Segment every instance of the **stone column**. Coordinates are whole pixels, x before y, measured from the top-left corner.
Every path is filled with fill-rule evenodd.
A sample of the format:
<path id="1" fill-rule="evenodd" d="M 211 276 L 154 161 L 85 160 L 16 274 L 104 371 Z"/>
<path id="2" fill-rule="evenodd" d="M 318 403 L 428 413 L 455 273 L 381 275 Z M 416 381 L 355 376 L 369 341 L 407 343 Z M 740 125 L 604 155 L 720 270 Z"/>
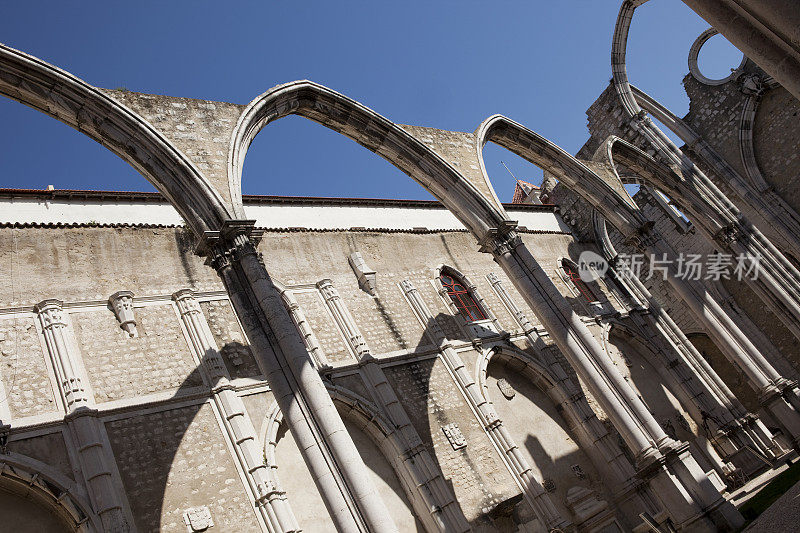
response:
<path id="1" fill-rule="evenodd" d="M 736 509 L 722 497 L 688 451 L 688 445 L 677 443 L 668 437 L 641 400 L 617 371 L 596 340 L 510 226 L 505 226 L 492 231 L 482 240 L 482 250 L 491 253 L 549 333 L 600 404 L 636 456 L 640 475 L 647 480 L 679 528 L 697 524 L 698 519 L 710 528 L 735 529 L 744 522 Z"/>
<path id="2" fill-rule="evenodd" d="M 435 464 L 382 369 L 373 356 L 355 321 L 330 280 L 324 278 L 317 286 L 337 324 L 347 339 L 360 364 L 359 372 L 373 400 L 396 429 L 403 449 L 399 459 L 410 474 L 417 493 L 412 500 L 420 518 L 430 531 L 457 532 L 469 531 L 470 527 L 457 501 L 454 493 Z"/>
<path id="3" fill-rule="evenodd" d="M 209 379 L 213 394 L 213 399 L 223 416 L 228 436 L 236 451 L 236 458 L 245 474 L 255 499 L 257 508 L 274 533 L 290 533 L 299 532 L 300 528 L 283 491 L 277 490 L 264 463 L 258 444 L 257 433 L 241 399 L 230 382 L 230 378 L 208 324 L 191 289 L 183 289 L 174 293 L 172 297 L 177 306 L 191 342 L 192 347 Z"/>
<path id="4" fill-rule="evenodd" d="M 256 252 L 251 236 L 259 237 L 253 230 L 254 221 L 227 221 L 220 232 L 206 232 L 198 249 L 198 254 L 208 256 L 208 261 L 218 272 L 231 298 L 232 303 L 244 326 L 255 356 L 264 373 L 337 528 L 341 531 L 357 531 L 392 532 L 397 531 L 382 500 L 369 480 L 368 472 L 333 403 L 282 301 L 280 295 Z"/>
<path id="5" fill-rule="evenodd" d="M 717 471 L 724 477 L 732 472 L 733 466 L 722 460 L 718 453 L 728 458 L 747 445 L 771 461 L 782 454 L 783 450 L 760 420 L 747 413 L 743 406 L 672 320 L 662 309 L 639 279 L 631 274 L 624 265 L 619 264 L 608 270 L 631 290 L 636 290 L 636 297 L 644 302 L 646 313 L 636 309 L 630 311 L 630 320 L 640 328 L 652 350 L 661 357 L 658 363 L 671 377 L 678 398 L 698 425 L 710 424 L 709 431 L 713 431 L 714 445 L 719 449 L 709 456 Z M 741 467 L 749 462 L 748 469 L 763 468 L 763 462 L 749 454 L 749 459 L 740 458 L 737 462 Z M 624 270 L 622 275 L 617 274 L 616 269 Z"/>
<path id="6" fill-rule="evenodd" d="M 55 299 L 41 301 L 35 308 L 41 325 L 47 348 L 58 382 L 60 391 L 66 410 L 65 423 L 77 447 L 77 455 L 93 509 L 101 519 L 104 531 L 118 533 L 128 532 L 133 528 L 126 518 L 130 515 L 126 501 L 114 481 L 114 465 L 103 423 L 98 417 L 98 412 L 93 407 L 82 383 L 82 379 L 77 369 L 79 356 L 73 352 L 66 333 L 67 323 L 64 317 L 63 302 Z"/>
<path id="7" fill-rule="evenodd" d="M 291 290 L 282 289 L 281 294 L 284 299 L 287 308 L 303 340 L 305 346 L 312 358 L 318 371 L 322 372 L 333 369 L 328 360 L 309 324 L 302 309 L 297 302 Z"/>
<path id="8" fill-rule="evenodd" d="M 422 324 L 426 335 L 438 347 L 444 363 L 455 377 L 459 386 L 464 392 L 471 406 L 478 415 L 480 423 L 492 439 L 503 452 L 513 474 L 521 483 L 525 498 L 541 522 L 549 530 L 564 529 L 571 525 L 569 521 L 560 515 L 550 499 L 549 495 L 535 478 L 525 456 L 520 451 L 500 419 L 493 406 L 483 396 L 462 360 L 436 321 L 434 316 L 410 280 L 405 279 L 400 285 L 419 320 Z"/>

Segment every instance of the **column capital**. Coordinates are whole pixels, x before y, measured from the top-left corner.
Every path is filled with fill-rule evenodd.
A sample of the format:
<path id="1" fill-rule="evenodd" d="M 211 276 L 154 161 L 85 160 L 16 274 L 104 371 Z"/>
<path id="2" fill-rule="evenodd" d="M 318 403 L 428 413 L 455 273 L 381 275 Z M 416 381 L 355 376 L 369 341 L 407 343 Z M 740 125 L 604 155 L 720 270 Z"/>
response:
<path id="1" fill-rule="evenodd" d="M 56 299 L 45 299 L 37 304 L 34 308 L 35 312 L 39 315 L 42 326 L 45 329 L 49 329 L 55 326 L 65 327 L 66 325 L 63 314 L 63 301 Z"/>
<path id="2" fill-rule="evenodd" d="M 486 253 L 490 253 L 493 255 L 504 255 L 511 252 L 513 249 L 522 244 L 522 240 L 516 231 L 518 225 L 517 221 L 505 220 L 498 224 L 498 228 L 490 228 L 479 242 L 479 251 Z"/>
<path id="3" fill-rule="evenodd" d="M 230 260 L 238 260 L 243 254 L 256 253 L 255 249 L 263 234 L 263 230 L 255 227 L 255 220 L 225 220 L 219 230 L 204 232 L 195 247 L 195 253 L 202 257 L 206 257 L 209 264 L 218 271 L 230 265 Z"/>
<path id="4" fill-rule="evenodd" d="M 651 220 L 646 220 L 637 228 L 634 233 L 625 236 L 624 244 L 631 246 L 640 251 L 645 251 L 647 248 L 652 246 L 661 239 L 661 235 L 655 230 L 655 222 Z"/>
<path id="5" fill-rule="evenodd" d="M 183 288 L 173 293 L 172 298 L 176 303 L 181 315 L 192 313 L 197 313 L 201 312 L 200 306 L 195 297 L 194 291 L 189 288 Z"/>

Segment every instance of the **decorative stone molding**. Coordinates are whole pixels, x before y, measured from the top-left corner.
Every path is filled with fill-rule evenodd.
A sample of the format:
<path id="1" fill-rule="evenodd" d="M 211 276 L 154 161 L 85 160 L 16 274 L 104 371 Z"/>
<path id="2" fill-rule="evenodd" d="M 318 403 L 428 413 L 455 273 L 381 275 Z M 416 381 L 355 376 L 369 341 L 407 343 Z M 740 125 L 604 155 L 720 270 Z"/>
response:
<path id="1" fill-rule="evenodd" d="M 351 348 L 361 363 L 359 373 L 375 403 L 382 410 L 394 430 L 403 464 L 413 480 L 411 486 L 416 487 L 415 491 L 410 494 L 410 499 L 418 512 L 425 509 L 425 513 L 420 513 L 427 523 L 426 513 L 431 515 L 431 508 L 435 509 L 437 528 L 446 531 L 466 531 L 469 527 L 462 512 L 453 506 L 454 496 L 448 488 L 440 471 L 429 454 L 383 370 L 377 363 L 351 314 L 339 295 L 331 280 L 325 279 L 316 283 L 336 323 L 348 341 Z M 461 434 L 462 447 L 466 446 L 466 441 Z"/>
<path id="2" fill-rule="evenodd" d="M 377 292 L 377 286 L 376 271 L 369 268 L 363 258 L 361 253 L 356 251 L 349 255 L 348 260 L 352 268 L 358 279 L 360 288 L 372 296 L 376 296 Z"/>
<path id="3" fill-rule="evenodd" d="M 108 300 L 110 309 L 114 312 L 120 324 L 120 326 L 131 338 L 138 337 L 137 326 L 134 314 L 133 303 L 133 292 L 125 290 L 119 291 L 111 295 Z"/>
<path id="4" fill-rule="evenodd" d="M 172 298 L 175 302 L 190 338 L 191 343 L 199 359 L 208 373 L 209 378 L 214 382 L 218 380 L 223 380 L 227 381 L 230 377 L 215 342 L 206 320 L 192 290 L 187 288 L 174 292 Z"/>
<path id="5" fill-rule="evenodd" d="M 68 341 L 66 334 L 67 323 L 63 311 L 63 302 L 55 299 L 47 299 L 35 305 L 47 349 L 59 384 L 59 388 L 68 414 L 66 420 L 68 430 L 72 435 L 77 448 L 77 454 L 92 504 L 102 521 L 106 531 L 122 532 L 129 530 L 128 519 L 129 513 L 124 496 L 117 491 L 118 486 L 113 479 L 118 477 L 115 464 L 108 460 L 107 448 L 107 438 L 104 425 L 96 418 L 97 412 L 90 406 L 90 400 L 83 386 L 77 363 L 79 356 L 70 352 L 72 344 Z"/>
<path id="6" fill-rule="evenodd" d="M 336 289 L 330 279 L 323 279 L 316 284 L 336 322 L 345 336 L 349 344 L 359 361 L 372 357 L 368 346 L 349 311 L 342 301 Z"/>
<path id="7" fill-rule="evenodd" d="M 87 405 L 88 399 L 81 377 L 77 372 L 75 360 L 70 354 L 70 345 L 66 336 L 66 329 L 67 325 L 63 310 L 63 302 L 55 299 L 47 299 L 36 305 L 35 309 L 38 315 L 45 341 L 56 375 L 67 412 L 73 411 L 79 407 Z"/>
<path id="8" fill-rule="evenodd" d="M 497 382 L 497 386 L 503 395 L 506 399 L 510 400 L 514 398 L 516 394 L 516 392 L 510 384 L 505 378 L 500 378 Z"/>
<path id="9" fill-rule="evenodd" d="M 480 242 L 480 251 L 486 253 L 490 253 L 494 255 L 504 255 L 511 252 L 514 249 L 522 244 L 522 240 L 515 230 L 517 223 L 512 221 L 504 221 L 504 224 L 496 228 L 490 229 L 485 236 Z"/>
<path id="10" fill-rule="evenodd" d="M 442 430 L 454 450 L 458 450 L 466 447 L 467 443 L 466 439 L 456 423 L 450 423 L 443 426 Z"/>
<path id="11" fill-rule="evenodd" d="M 213 388 L 213 399 L 221 414 L 226 437 L 237 452 L 234 457 L 244 471 L 257 508 L 272 530 L 283 533 L 298 531 L 299 527 L 286 501 L 285 494 L 277 490 L 262 459 L 258 450 L 256 431 L 242 400 L 229 384 L 230 377 L 225 366 L 212 333 L 193 291 L 187 288 L 175 292 L 172 297 L 177 306 L 189 337 L 190 344 L 207 373 Z M 192 511 L 198 525 L 203 523 L 202 508 L 187 509 L 185 517 Z M 204 531 L 201 527 L 189 531 Z"/>
<path id="12" fill-rule="evenodd" d="M 332 367 L 316 336 L 310 326 L 302 308 L 296 300 L 291 290 L 279 287 L 285 306 L 302 338 L 306 348 L 311 357 L 318 371 L 323 372 L 330 370 Z"/>

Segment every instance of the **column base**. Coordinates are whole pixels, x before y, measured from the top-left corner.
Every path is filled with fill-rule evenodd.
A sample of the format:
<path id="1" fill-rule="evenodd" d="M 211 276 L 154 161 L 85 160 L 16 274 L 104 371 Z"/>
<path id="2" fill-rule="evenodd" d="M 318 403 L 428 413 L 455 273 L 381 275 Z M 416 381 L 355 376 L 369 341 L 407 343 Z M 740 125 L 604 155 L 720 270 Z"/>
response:
<path id="1" fill-rule="evenodd" d="M 674 527 L 679 530 L 700 531 L 735 531 L 744 524 L 744 519 L 732 504 L 724 499 L 691 455 L 688 443 L 674 443 L 662 450 L 660 456 L 638 468 L 637 477 L 647 481 L 663 508 L 670 516 Z"/>
<path id="2" fill-rule="evenodd" d="M 772 386 L 767 390 L 762 391 L 760 395 L 760 402 L 763 408 L 769 412 L 776 423 L 779 424 L 791 446 L 796 450 L 800 450 L 800 398 L 798 395 L 798 390 L 794 382 L 788 382 L 783 384 L 782 388 Z"/>

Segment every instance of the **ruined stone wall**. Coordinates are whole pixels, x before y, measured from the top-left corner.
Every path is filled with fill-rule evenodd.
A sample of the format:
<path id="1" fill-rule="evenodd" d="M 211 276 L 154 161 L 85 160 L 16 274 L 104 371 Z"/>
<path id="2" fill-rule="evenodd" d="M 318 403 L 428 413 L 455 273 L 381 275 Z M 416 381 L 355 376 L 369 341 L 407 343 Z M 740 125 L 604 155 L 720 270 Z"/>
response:
<path id="1" fill-rule="evenodd" d="M 117 481 L 138 530 L 183 531 L 186 510 L 207 506 L 219 531 L 258 531 L 266 528 L 255 508 L 231 439 L 212 394 L 210 382 L 191 343 L 171 294 L 183 288 L 194 289 L 201 311 L 256 432 L 263 436 L 272 398 L 240 324 L 215 273 L 192 254 L 193 242 L 181 227 L 84 227 L 17 227 L 0 229 L 0 258 L 15 267 L 2 273 L 0 288 L 0 382 L 4 396 L 0 418 L 13 426 L 9 449 L 39 460 L 81 485 L 85 482 L 68 427 L 52 364 L 32 307 L 46 297 L 63 300 L 70 345 L 77 355 L 89 401 L 102 425 Z M 471 373 L 487 348 L 472 344 L 476 336 L 454 312 L 435 281 L 439 266 L 453 267 L 475 285 L 487 313 L 496 318 L 499 332 L 495 340 L 525 347 L 522 330 L 485 276 L 496 274 L 516 304 L 536 326 L 537 321 L 503 273 L 465 231 L 421 231 L 412 232 L 267 230 L 258 246 L 270 274 L 293 294 L 333 368 L 327 374 L 332 383 L 366 399 L 371 398 L 355 357 L 315 283 L 331 279 L 437 465 L 458 498 L 462 510 L 477 531 L 505 530 L 509 524 L 531 519 L 531 510 L 523 511 L 520 486 L 460 390 L 398 284 L 411 279 Z M 585 247 L 567 233 L 523 233 L 523 238 L 548 273 L 588 322 L 594 318 L 558 267 L 561 257 L 576 258 Z M 517 420 L 506 410 L 507 423 L 519 437 L 552 434 L 548 447 L 584 458 L 569 427 L 551 432 L 552 417 Z M 564 489 L 578 485 L 603 493 L 597 474 L 583 480 L 562 464 L 557 470 L 541 463 L 536 470 L 558 478 L 558 507 L 569 516 Z M 138 336 L 129 337 L 106 301 L 118 290 L 132 290 Z M 347 258 L 354 251 L 360 252 L 368 266 L 376 271 L 377 293 L 373 297 L 361 289 Z M 302 474 L 287 474 L 305 465 L 279 465 L 277 471 L 295 497 L 299 515 L 306 512 L 306 491 L 290 487 Z M 380 471 L 395 460 L 363 442 L 367 433 L 358 433 L 356 441 L 368 465 Z M 400 504 L 409 505 L 400 482 L 391 481 L 380 489 Z M 525 392 L 544 414 L 558 411 L 544 394 Z M 454 424 L 465 438 L 466 447 L 454 447 L 442 428 Z M 298 455 L 284 444 L 279 444 L 279 459 Z M 396 519 L 407 524 L 416 523 L 410 508 Z M 597 288 L 613 306 L 617 302 L 604 285 Z M 543 461 L 543 454 L 530 452 L 531 461 Z M 585 471 L 594 471 L 584 457 Z"/>

